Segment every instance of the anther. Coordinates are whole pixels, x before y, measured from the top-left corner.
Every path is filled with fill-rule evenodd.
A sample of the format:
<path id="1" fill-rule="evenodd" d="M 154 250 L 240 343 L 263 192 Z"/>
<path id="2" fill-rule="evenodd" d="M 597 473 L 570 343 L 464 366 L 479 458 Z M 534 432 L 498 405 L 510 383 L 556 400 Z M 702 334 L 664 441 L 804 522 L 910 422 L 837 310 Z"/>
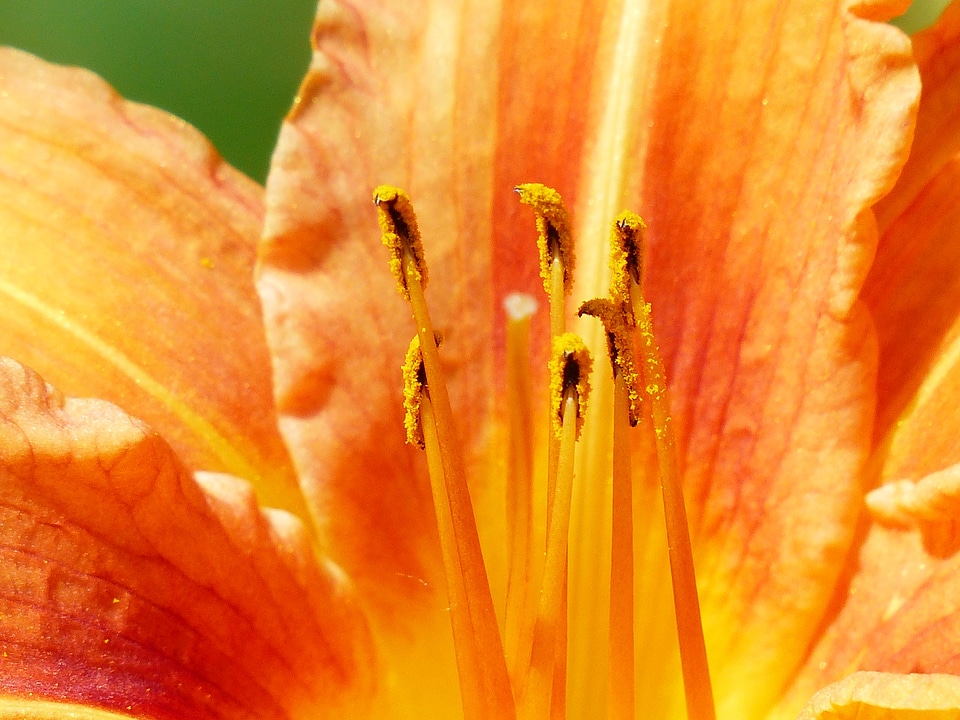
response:
<path id="1" fill-rule="evenodd" d="M 427 281 L 427 273 L 420 233 L 411 201 L 405 192 L 393 186 L 381 185 L 374 190 L 373 199 L 377 207 L 383 244 L 391 250 L 390 268 L 398 283 L 398 290 L 403 297 L 409 301 L 408 274 L 414 274 L 421 287 L 425 286 Z"/>
<path id="2" fill-rule="evenodd" d="M 564 401 L 569 393 L 575 393 L 577 400 L 576 425 L 576 438 L 579 438 L 586 412 L 586 403 L 590 388 L 589 381 L 592 360 L 588 350 L 580 337 L 572 333 L 567 333 L 554 339 L 552 355 L 550 363 L 550 391 L 552 414 L 554 418 L 554 431 L 557 437 L 561 438 L 563 434 L 564 412 Z"/>
<path id="3" fill-rule="evenodd" d="M 639 388 L 639 378 L 636 367 L 633 338 L 631 329 L 632 317 L 628 303 L 601 298 L 583 302 L 578 311 L 578 316 L 588 315 L 597 318 L 604 326 L 611 365 L 615 380 L 618 376 L 623 379 L 629 400 L 629 422 L 632 427 L 639 423 L 642 411 L 641 395 Z"/>
<path id="4" fill-rule="evenodd" d="M 404 400 L 406 440 L 407 444 L 415 444 L 421 449 L 425 449 L 422 419 L 421 414 L 421 403 L 426 384 L 426 374 L 420 347 L 419 336 L 415 335 L 409 345 L 402 368 L 404 384 Z"/>
<path id="5" fill-rule="evenodd" d="M 631 283 L 640 286 L 643 269 L 642 261 L 643 243 L 643 236 L 646 225 L 640 216 L 630 211 L 624 211 L 615 219 L 611 236 L 610 251 L 611 284 L 610 293 L 615 302 L 625 302 L 632 311 L 629 300 Z"/>
<path id="6" fill-rule="evenodd" d="M 546 292 L 552 294 L 551 268 L 555 261 L 560 261 L 563 273 L 563 293 L 568 294 L 571 290 L 575 259 L 574 254 L 574 246 L 570 229 L 569 217 L 560 195 L 555 189 L 536 183 L 521 184 L 515 188 L 520 197 L 521 202 L 532 207 L 535 214 L 539 238 L 538 245 L 540 260 L 541 274 Z"/>

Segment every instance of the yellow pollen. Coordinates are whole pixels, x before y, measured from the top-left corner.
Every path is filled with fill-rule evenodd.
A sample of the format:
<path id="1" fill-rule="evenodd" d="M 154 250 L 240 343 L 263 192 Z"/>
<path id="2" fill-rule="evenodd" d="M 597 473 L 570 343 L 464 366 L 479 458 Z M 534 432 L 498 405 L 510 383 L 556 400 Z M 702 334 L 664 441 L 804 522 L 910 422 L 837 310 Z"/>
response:
<path id="1" fill-rule="evenodd" d="M 575 261 L 574 246 L 570 229 L 569 217 L 560 195 L 555 189 L 536 183 L 521 184 L 515 188 L 520 197 L 521 202 L 532 207 L 535 214 L 538 233 L 538 245 L 540 260 L 541 275 L 546 292 L 552 296 L 552 266 L 555 260 L 559 260 L 563 275 L 563 294 L 569 294 L 572 288 L 573 274 Z"/>
<path id="2" fill-rule="evenodd" d="M 407 351 L 402 369 L 404 384 L 404 399 L 406 440 L 407 444 L 415 444 L 421 449 L 425 449 L 421 411 L 421 402 L 424 391 L 426 380 L 422 354 L 420 350 L 419 336 L 415 335 L 411 341 Z"/>
<path id="3" fill-rule="evenodd" d="M 554 339 L 550 367 L 550 393 L 555 435 L 561 439 L 563 435 L 564 411 L 564 399 L 570 389 L 574 389 L 577 395 L 576 438 L 580 435 L 585 417 L 587 399 L 590 391 L 589 376 L 592 360 L 588 350 L 580 337 L 571 332 Z"/>
<path id="4" fill-rule="evenodd" d="M 374 192 L 373 197 L 379 212 L 379 222 L 382 234 L 382 243 L 391 250 L 390 268 L 398 283 L 398 290 L 405 299 L 409 300 L 408 273 L 414 273 L 422 287 L 427 283 L 427 273 L 420 233 L 411 201 L 405 192 L 395 187 L 381 184 Z M 404 269 L 404 256 L 409 258 L 412 269 Z"/>
<path id="5" fill-rule="evenodd" d="M 640 285 L 643 270 L 642 261 L 643 235 L 646 225 L 641 216 L 629 211 L 623 211 L 614 222 L 611 235 L 610 252 L 611 283 L 610 296 L 616 302 L 623 302 L 630 311 L 630 283 Z M 633 324 L 632 313 L 629 323 Z"/>
<path id="6" fill-rule="evenodd" d="M 604 324 L 607 340 L 608 350 L 614 377 L 622 377 L 627 393 L 630 425 L 635 426 L 639 423 L 642 410 L 641 394 L 639 388 L 639 377 L 636 367 L 632 329 L 632 314 L 627 303 L 601 298 L 583 302 L 578 311 L 579 316 L 589 315 L 598 319 Z"/>

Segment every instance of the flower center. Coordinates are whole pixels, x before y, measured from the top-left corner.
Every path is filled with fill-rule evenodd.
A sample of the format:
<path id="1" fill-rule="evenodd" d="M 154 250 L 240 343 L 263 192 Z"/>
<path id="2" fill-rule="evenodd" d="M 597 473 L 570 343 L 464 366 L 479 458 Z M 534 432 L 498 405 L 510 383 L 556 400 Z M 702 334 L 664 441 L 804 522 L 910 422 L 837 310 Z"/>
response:
<path id="1" fill-rule="evenodd" d="M 540 548 L 533 538 L 533 420 L 529 371 L 529 322 L 537 303 L 527 295 L 507 298 L 507 380 L 510 434 L 507 468 L 508 585 L 502 635 L 497 621 L 466 479 L 466 472 L 438 352 L 439 337 L 435 334 L 424 296 L 427 274 L 417 221 L 409 198 L 399 189 L 382 185 L 374 193 L 385 245 L 392 251 L 391 265 L 401 294 L 410 302 L 417 329 L 404 365 L 407 439 L 425 450 L 437 520 L 465 718 L 531 719 L 566 718 L 567 596 L 567 562 L 576 443 L 584 423 L 591 359 L 580 337 L 565 332 L 565 298 L 572 286 L 574 254 L 567 213 L 557 191 L 535 183 L 517 187 L 521 202 L 533 208 L 538 229 L 541 273 L 549 299 L 552 352 L 549 370 L 551 430 L 548 434 L 546 536 Z M 631 430 L 646 416 L 654 434 L 663 500 L 688 719 L 714 720 L 715 714 L 663 362 L 654 336 L 650 308 L 642 293 L 642 219 L 626 211 L 612 225 L 610 298 L 584 302 L 579 314 L 597 317 L 604 325 L 613 375 L 612 551 L 610 581 L 610 718 L 634 718 L 635 704 L 634 570 L 631 453 Z M 542 572 L 537 573 L 537 553 L 543 554 Z M 639 364 L 634 360 L 635 344 L 639 349 Z"/>

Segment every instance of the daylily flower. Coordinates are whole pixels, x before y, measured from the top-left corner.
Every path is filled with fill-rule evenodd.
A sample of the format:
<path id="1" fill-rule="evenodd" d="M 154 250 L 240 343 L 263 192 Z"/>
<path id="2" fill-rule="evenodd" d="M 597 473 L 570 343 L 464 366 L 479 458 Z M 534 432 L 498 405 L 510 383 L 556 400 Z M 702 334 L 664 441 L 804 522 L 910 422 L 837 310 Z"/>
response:
<path id="1" fill-rule="evenodd" d="M 892 709 L 888 717 L 950 717 L 960 711 L 956 585 L 960 579 L 951 519 L 957 496 L 957 286 L 960 6 L 911 43 L 883 21 L 904 8 L 897 2 L 760 2 L 746 10 L 728 2 L 543 3 L 408 2 L 389 7 L 324 1 L 314 30 L 315 58 L 281 134 L 264 200 L 261 189 L 221 162 L 197 132 L 159 112 L 124 102 L 84 71 L 52 67 L 14 50 L 0 53 L 2 303 L 6 361 L 0 367 L 1 711 L 10 716 L 267 717 L 462 717 L 463 708 L 425 459 L 404 441 L 398 365 L 415 327 L 387 269 L 369 193 L 383 181 L 406 187 L 416 204 L 431 276 L 426 298 L 445 337 L 441 348 L 494 598 L 501 612 L 507 579 L 504 505 L 508 416 L 518 405 L 505 394 L 505 295 L 541 293 L 531 219 L 511 189 L 533 179 L 557 187 L 567 201 L 579 254 L 573 293 L 583 299 L 606 295 L 609 224 L 623 207 L 638 211 L 648 223 L 644 283 L 667 366 L 718 717 L 855 717 L 862 707 Z M 591 403 L 578 448 L 569 558 L 566 712 L 572 718 L 602 717 L 612 704 L 607 624 L 611 557 L 610 439 L 611 381 L 598 360 Z M 683 692 L 650 427 L 634 432 L 636 699 L 639 717 L 684 718 Z M 530 355 L 536 408 L 542 393 L 546 318 L 537 316 Z M 574 325 L 602 360 L 603 332 L 594 319 Z M 523 434 L 543 466 L 547 426 Z M 112 400 L 64 400 L 40 376 L 70 395 Z"/>

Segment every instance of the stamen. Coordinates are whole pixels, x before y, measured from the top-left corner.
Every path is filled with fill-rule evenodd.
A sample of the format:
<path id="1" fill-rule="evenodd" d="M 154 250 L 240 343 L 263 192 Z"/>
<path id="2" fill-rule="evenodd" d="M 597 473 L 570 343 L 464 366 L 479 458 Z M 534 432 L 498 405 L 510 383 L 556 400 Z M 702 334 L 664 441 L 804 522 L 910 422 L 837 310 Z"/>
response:
<path id="1" fill-rule="evenodd" d="M 538 232 L 538 245 L 541 275 L 549 300 L 551 342 L 566 332 L 566 296 L 572 289 L 575 255 L 568 214 L 559 193 L 554 189 L 535 182 L 515 187 L 522 203 L 530 205 L 534 210 Z M 564 574 L 561 604 L 561 624 L 557 633 L 558 659 L 554 667 L 554 698 L 550 717 L 561 718 L 565 715 L 566 658 L 567 634 L 566 605 L 567 601 L 566 578 Z M 554 433 L 548 433 L 547 497 L 546 514 L 548 528 L 552 517 L 559 459 L 559 437 Z"/>
<path id="2" fill-rule="evenodd" d="M 613 720 L 633 720 L 635 707 L 634 599 L 633 512 L 630 429 L 640 418 L 640 402 L 633 356 L 633 338 L 627 327 L 627 319 L 631 314 L 623 302 L 618 303 L 608 299 L 593 299 L 582 304 L 577 314 L 597 317 L 604 324 L 614 381 L 612 503 L 612 529 L 609 626 L 610 662 L 610 697 L 608 716 Z"/>
<path id="3" fill-rule="evenodd" d="M 642 289 L 643 232 L 646 226 L 640 215 L 625 211 L 615 220 L 611 246 L 611 294 L 614 300 L 628 304 L 640 333 L 640 353 L 645 389 L 651 400 L 655 440 L 665 513 L 667 538 L 688 720 L 713 720 L 716 716 L 702 627 L 691 544 L 683 496 L 664 365 L 654 334 L 650 306 L 644 299 Z"/>
<path id="4" fill-rule="evenodd" d="M 534 637 L 530 671 L 521 707 L 521 717 L 525 720 L 541 720 L 552 713 L 552 699 L 558 689 L 554 687 L 555 666 L 558 661 L 558 634 L 563 624 L 564 602 L 567 573 L 567 556 L 573 480 L 575 443 L 581 431 L 589 390 L 590 354 L 580 338 L 570 333 L 554 340 L 550 367 L 552 408 L 556 418 L 555 431 L 560 435 L 560 449 L 553 512 L 548 524 L 545 567 Z"/>
<path id="5" fill-rule="evenodd" d="M 516 186 L 521 202 L 533 207 L 537 226 L 541 276 L 550 301 L 551 337 L 557 337 L 565 332 L 564 323 L 565 296 L 571 292 L 575 259 L 574 248 L 568 215 L 560 194 L 554 189 L 535 182 Z"/>
<path id="6" fill-rule="evenodd" d="M 465 716 L 513 718 L 515 710 L 499 632 L 467 484 L 465 470 L 431 320 L 423 292 L 426 269 L 414 211 L 407 195 L 396 188 L 381 185 L 373 195 L 379 211 L 384 244 L 391 248 L 400 247 L 399 264 L 396 251 L 390 267 L 400 267 L 399 289 L 411 303 L 425 370 L 421 414 L 426 445 L 429 425 L 436 433 L 436 450 L 433 471 L 442 473 L 443 480 L 434 499 L 439 524 L 443 515 L 449 511 L 451 519 L 451 535 L 441 534 L 442 551 L 458 561 L 444 562 L 451 601 L 451 614 L 461 682 L 476 683 L 476 688 L 461 688 Z M 476 662 L 471 647 L 475 648 Z"/>
<path id="7" fill-rule="evenodd" d="M 531 318 L 537 308 L 537 303 L 531 295 L 515 293 L 503 300 L 507 320 L 506 351 L 508 414 L 509 421 L 506 507 L 507 547 L 509 572 L 504 623 L 504 644 L 509 672 L 515 689 L 520 688 L 529 666 L 536 609 L 533 557 L 533 453 L 534 425 L 532 411 L 532 381 L 529 362 L 530 358 L 529 339 Z"/>

